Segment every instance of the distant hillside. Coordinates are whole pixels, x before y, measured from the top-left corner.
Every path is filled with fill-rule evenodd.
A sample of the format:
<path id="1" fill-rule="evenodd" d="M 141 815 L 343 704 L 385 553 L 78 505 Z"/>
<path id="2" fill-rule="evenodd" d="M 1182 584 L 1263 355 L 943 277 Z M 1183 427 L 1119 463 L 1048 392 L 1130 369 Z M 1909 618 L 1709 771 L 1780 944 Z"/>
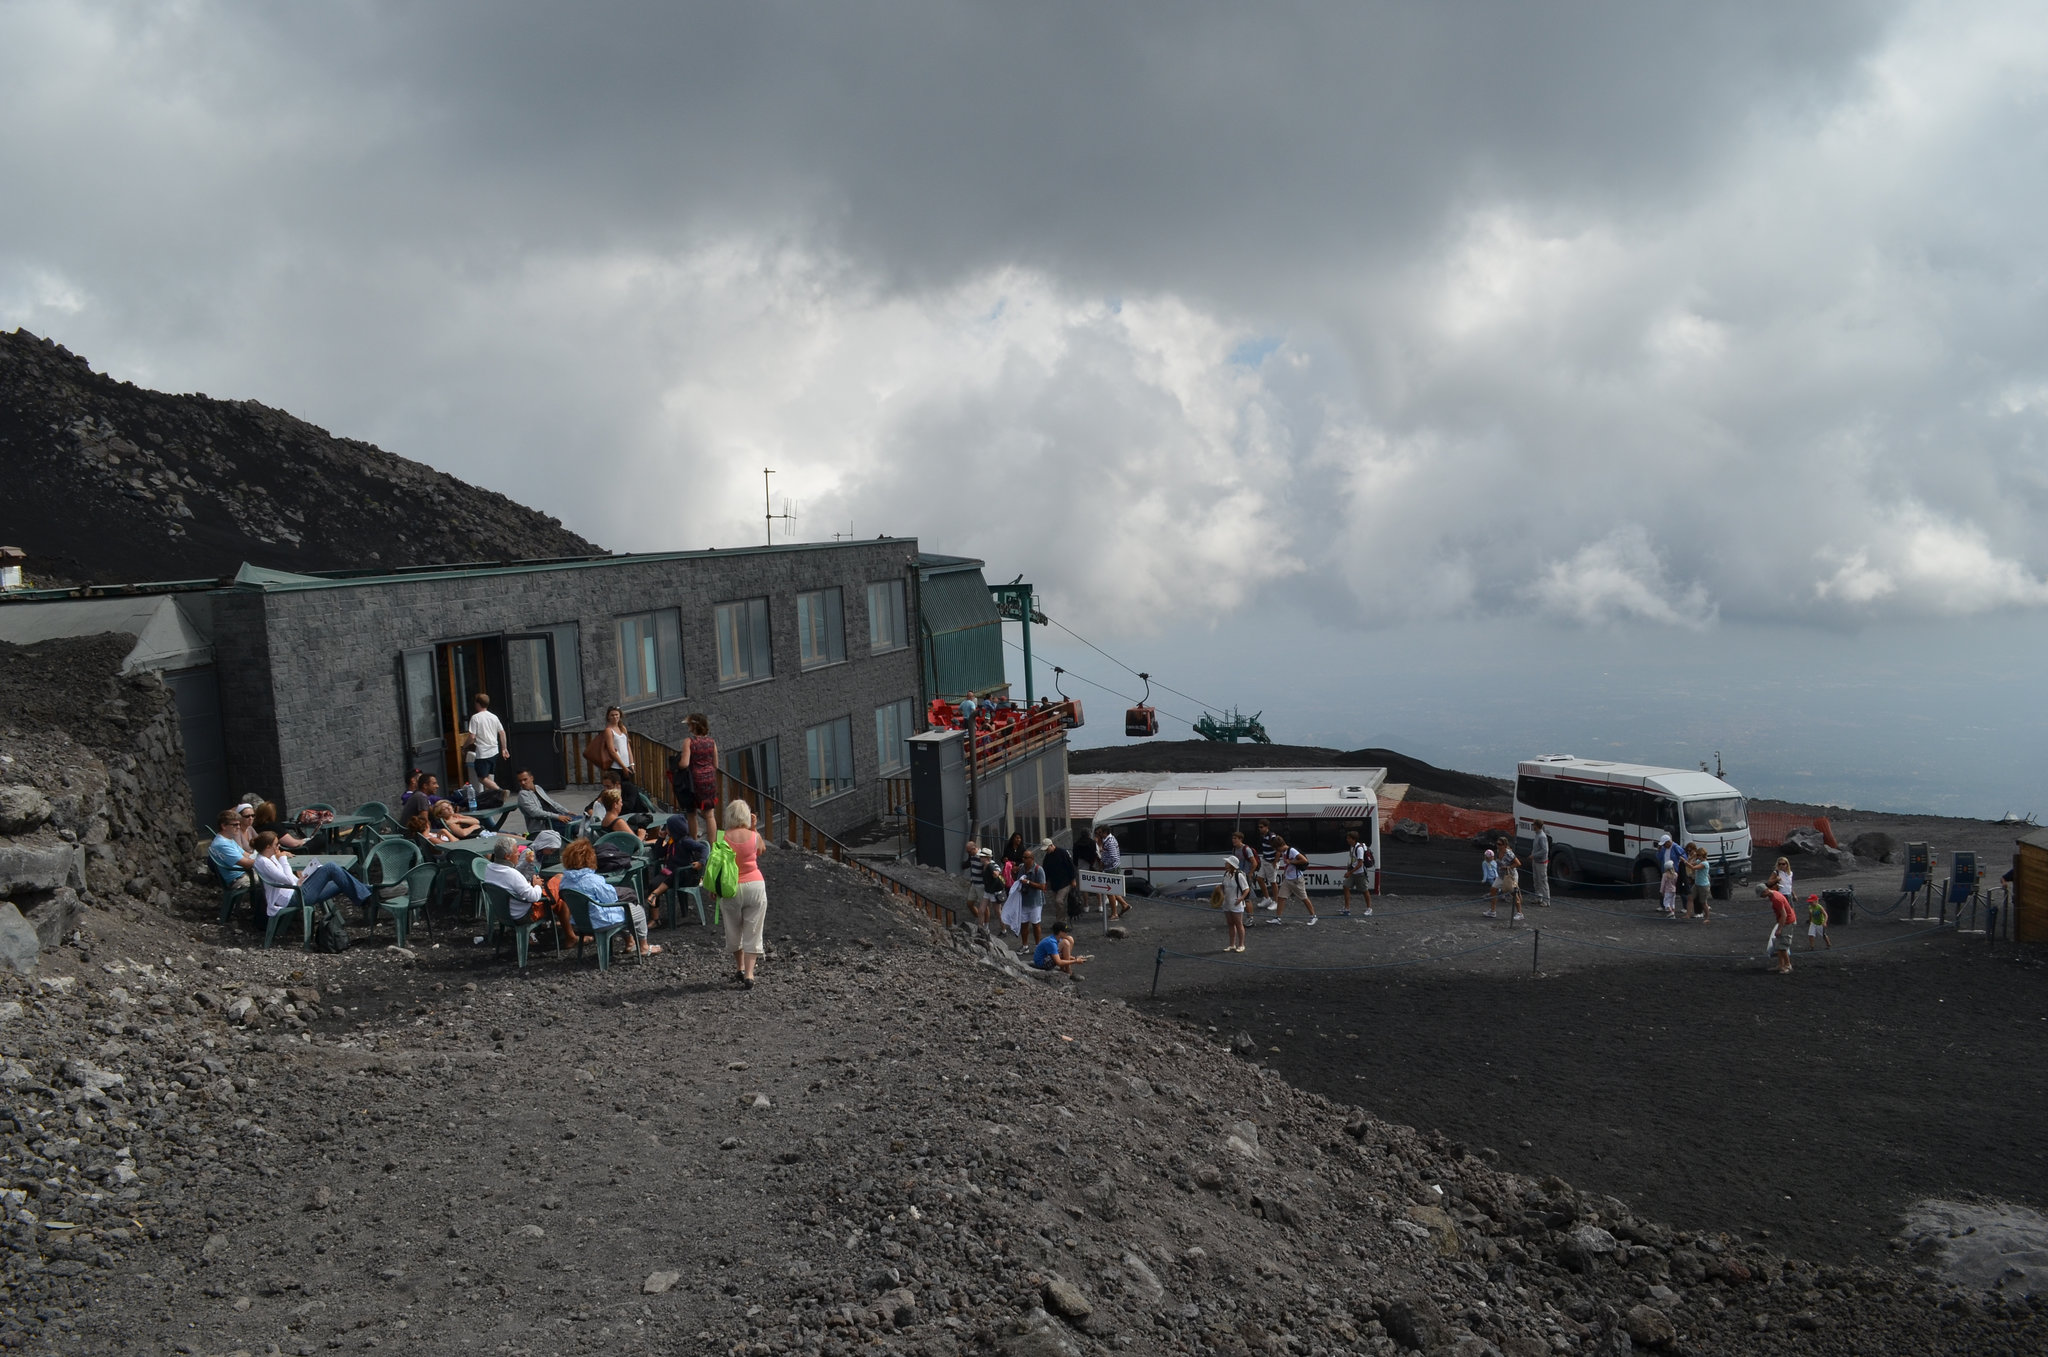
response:
<path id="1" fill-rule="evenodd" d="M 1151 741 L 1070 751 L 1070 773 L 1147 772 L 1209 772 L 1262 767 L 1386 767 L 1389 782 L 1410 784 L 1416 794 L 1425 793 L 1487 808 L 1506 805 L 1512 788 L 1507 781 L 1437 767 L 1391 750 L 1375 748 L 1345 751 L 1316 747 L 1222 743 L 1203 740 Z"/>
<path id="2" fill-rule="evenodd" d="M 0 336 L 0 465 L 7 473 L 0 540 L 28 552 L 27 573 L 35 583 L 101 583 L 215 577 L 233 573 L 244 560 L 283 570 L 313 570 L 598 554 L 604 551 L 542 513 L 361 441 L 343 438 L 258 403 L 154 392 L 92 372 L 85 358 L 19 329 Z"/>

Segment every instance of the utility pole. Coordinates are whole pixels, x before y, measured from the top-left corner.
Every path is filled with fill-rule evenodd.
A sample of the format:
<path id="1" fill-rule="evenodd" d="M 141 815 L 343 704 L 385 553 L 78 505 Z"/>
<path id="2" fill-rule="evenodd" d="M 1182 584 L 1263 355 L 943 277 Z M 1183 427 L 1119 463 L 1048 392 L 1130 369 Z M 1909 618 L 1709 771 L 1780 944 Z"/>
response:
<path id="1" fill-rule="evenodd" d="M 1032 584 L 1023 583 L 1020 578 L 1007 584 L 988 586 L 996 604 L 1000 617 L 1021 623 L 1025 676 L 1026 706 L 1036 700 L 1031 650 L 1031 626 L 1034 621 L 1046 626 L 1047 620 L 1038 607 Z"/>

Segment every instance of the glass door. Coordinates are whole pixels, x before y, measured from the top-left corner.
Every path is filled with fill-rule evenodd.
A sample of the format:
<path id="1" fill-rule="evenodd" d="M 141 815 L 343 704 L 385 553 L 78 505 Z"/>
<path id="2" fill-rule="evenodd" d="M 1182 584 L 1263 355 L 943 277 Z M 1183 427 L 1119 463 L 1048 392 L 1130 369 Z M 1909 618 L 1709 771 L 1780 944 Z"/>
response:
<path id="1" fill-rule="evenodd" d="M 498 778 L 501 787 L 516 787 L 515 776 L 520 769 L 532 772 L 538 785 L 552 790 L 564 786 L 564 772 L 558 735 L 560 713 L 553 636 L 546 633 L 505 636 L 504 645 L 507 694 L 502 713 L 506 723 L 510 756 Z"/>
<path id="2" fill-rule="evenodd" d="M 441 713 L 440 687 L 435 647 L 423 647 L 402 652 L 400 659 L 401 688 L 404 695 L 405 730 L 407 741 L 407 767 L 446 776 L 445 753 L 447 743 Z"/>

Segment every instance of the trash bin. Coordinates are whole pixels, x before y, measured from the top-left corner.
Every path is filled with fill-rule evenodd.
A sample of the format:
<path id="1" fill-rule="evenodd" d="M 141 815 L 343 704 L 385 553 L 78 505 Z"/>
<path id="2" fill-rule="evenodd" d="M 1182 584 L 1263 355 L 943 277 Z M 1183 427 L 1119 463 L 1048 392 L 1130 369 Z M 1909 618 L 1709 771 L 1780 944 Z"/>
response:
<path id="1" fill-rule="evenodd" d="M 1839 888 L 1821 891 L 1821 903 L 1830 928 L 1845 926 L 1851 922 L 1855 900 L 1854 887 Z"/>

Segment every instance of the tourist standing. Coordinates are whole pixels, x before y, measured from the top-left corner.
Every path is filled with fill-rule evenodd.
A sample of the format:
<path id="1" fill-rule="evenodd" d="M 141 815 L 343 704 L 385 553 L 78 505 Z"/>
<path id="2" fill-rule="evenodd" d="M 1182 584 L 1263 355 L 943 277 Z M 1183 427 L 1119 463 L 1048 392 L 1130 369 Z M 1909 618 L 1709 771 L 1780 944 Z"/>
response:
<path id="1" fill-rule="evenodd" d="M 1779 973 L 1789 973 L 1791 969 L 1791 940 L 1797 918 L 1794 908 L 1787 896 L 1780 890 L 1770 889 L 1766 892 L 1773 911 L 1774 922 L 1767 944 L 1767 955 L 1776 961 L 1775 970 Z"/>
<path id="2" fill-rule="evenodd" d="M 1817 939 L 1826 948 L 1831 949 L 1832 944 L 1827 931 L 1827 912 L 1819 895 L 1808 896 L 1807 905 L 1808 919 L 1807 950 L 1813 950 Z"/>
<path id="3" fill-rule="evenodd" d="M 1524 920 L 1519 881 L 1519 860 L 1515 853 L 1511 835 L 1500 840 L 1497 861 L 1500 897 L 1511 905 L 1513 922 Z"/>
<path id="4" fill-rule="evenodd" d="M 1056 918 L 1064 920 L 1069 916 L 1076 878 L 1073 856 L 1049 838 L 1042 841 L 1040 848 L 1040 862 L 1046 877 L 1047 898 Z"/>
<path id="5" fill-rule="evenodd" d="M 1499 900 L 1499 867 L 1495 851 L 1490 848 L 1484 851 L 1482 862 L 1482 880 L 1488 895 L 1489 908 L 1486 916 L 1490 919 L 1496 918 Z"/>
<path id="6" fill-rule="evenodd" d="M 615 773 L 620 783 L 623 799 L 637 809 L 639 793 L 634 783 L 636 772 L 623 711 L 618 705 L 607 708 L 604 728 L 594 734 L 586 744 L 584 758 L 604 772 Z"/>
<path id="7" fill-rule="evenodd" d="M 1079 889 L 1078 876 L 1081 871 L 1100 871 L 1100 856 L 1092 833 L 1076 832 L 1072 853 L 1077 874 L 1076 905 L 1072 913 L 1085 914 L 1094 906 L 1094 893 Z"/>
<path id="8" fill-rule="evenodd" d="M 1033 851 L 1027 848 L 1023 850 L 1016 874 L 1016 883 L 1020 889 L 1021 919 L 1020 937 L 1027 946 L 1036 945 L 1041 935 L 1041 925 L 1046 894 L 1047 876 L 1045 870 L 1037 864 Z"/>
<path id="9" fill-rule="evenodd" d="M 1254 875 L 1266 899 L 1266 909 L 1277 914 L 1278 906 L 1276 895 L 1276 869 L 1280 838 L 1272 829 L 1268 820 L 1262 819 L 1257 822 L 1256 834 L 1253 842 L 1255 849 Z"/>
<path id="10" fill-rule="evenodd" d="M 687 720 L 692 733 L 683 750 L 681 776 L 677 777 L 678 809 L 692 819 L 692 831 L 708 842 L 714 830 L 717 810 L 717 774 L 719 751 L 716 741 L 709 735 L 708 718 L 702 713 L 692 713 Z"/>
<path id="11" fill-rule="evenodd" d="M 1275 917 L 1267 922 L 1276 925 L 1281 924 L 1286 902 L 1297 899 L 1307 912 L 1306 926 L 1315 926 L 1319 921 L 1307 891 L 1303 871 L 1309 864 L 1304 854 L 1288 845 L 1282 837 L 1276 836 L 1274 870 L 1278 894 L 1275 903 Z"/>
<path id="12" fill-rule="evenodd" d="M 1251 880 L 1238 856 L 1233 854 L 1223 857 L 1224 874 L 1219 887 L 1222 897 L 1221 905 L 1227 924 L 1227 939 L 1225 951 L 1243 953 L 1246 949 L 1246 910 L 1253 893 Z"/>
<path id="13" fill-rule="evenodd" d="M 1711 917 L 1711 866 L 1703 846 L 1696 842 L 1689 846 L 1688 861 L 1691 868 L 1690 917 L 1706 923 Z"/>
<path id="14" fill-rule="evenodd" d="M 1553 843 L 1542 820 L 1532 820 L 1531 825 L 1531 853 L 1530 864 L 1534 886 L 1536 906 L 1548 906 L 1550 901 L 1549 865 Z"/>
<path id="15" fill-rule="evenodd" d="M 1093 832 L 1100 864 L 1100 870 L 1106 873 L 1118 872 L 1120 863 L 1120 848 L 1115 837 L 1106 825 L 1097 825 Z M 1128 899 L 1119 891 L 1112 890 L 1106 897 L 1105 908 L 1107 921 L 1113 921 L 1129 911 Z"/>
<path id="16" fill-rule="evenodd" d="M 502 791 L 493 778 L 501 758 L 509 756 L 509 743 L 502 721 L 490 710 L 491 696 L 479 690 L 472 699 L 473 712 L 467 726 L 469 746 L 468 755 L 472 763 L 475 784 L 482 790 Z"/>
<path id="17" fill-rule="evenodd" d="M 1376 862 L 1369 845 L 1364 842 L 1360 830 L 1347 830 L 1348 858 L 1344 881 L 1342 914 L 1348 917 L 1351 913 L 1351 895 L 1354 887 L 1360 892 L 1364 903 L 1363 914 L 1369 918 L 1373 912 L 1373 898 L 1370 873 Z"/>
<path id="18" fill-rule="evenodd" d="M 765 840 L 754 829 L 753 809 L 745 800 L 734 798 L 724 810 L 725 839 L 733 849 L 738 868 L 738 893 L 722 907 L 728 948 L 734 954 L 736 969 L 733 980 L 748 990 L 754 987 L 758 962 L 764 950 L 765 917 L 768 904 L 765 880 L 758 861 Z"/>

